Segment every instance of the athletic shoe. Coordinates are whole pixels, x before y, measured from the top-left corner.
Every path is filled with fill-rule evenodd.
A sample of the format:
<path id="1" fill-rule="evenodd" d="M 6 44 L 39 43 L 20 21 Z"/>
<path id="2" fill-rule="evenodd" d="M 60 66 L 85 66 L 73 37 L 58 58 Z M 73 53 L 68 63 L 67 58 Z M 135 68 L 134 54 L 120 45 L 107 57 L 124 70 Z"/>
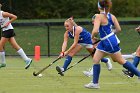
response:
<path id="1" fill-rule="evenodd" d="M 106 64 L 107 67 L 110 72 L 112 69 L 112 64 L 110 59 L 108 58 L 107 57 L 108 61 Z"/>
<path id="2" fill-rule="evenodd" d="M 1 65 L 0 63 L 0 68 L 5 67 L 6 67 L 6 64 L 2 63 Z"/>
<path id="3" fill-rule="evenodd" d="M 99 84 L 90 83 L 83 86 L 86 88 L 93 89 L 99 89 L 100 88 Z"/>
<path id="4" fill-rule="evenodd" d="M 28 69 L 30 66 L 32 62 L 32 59 L 29 58 L 29 59 L 25 61 L 26 63 L 25 69 Z"/>
<path id="5" fill-rule="evenodd" d="M 92 75 L 94 74 L 90 72 L 92 71 L 83 71 L 83 74 L 88 77 L 94 76 Z"/>
<path id="6" fill-rule="evenodd" d="M 131 78 L 135 75 L 130 72 L 131 71 L 126 70 L 122 70 L 122 71 L 124 74 L 125 75 L 129 78 Z"/>
<path id="7" fill-rule="evenodd" d="M 65 69 L 58 66 L 56 66 L 56 70 L 58 71 L 58 75 L 59 74 L 62 76 L 64 76 L 64 71 L 63 73 L 64 70 Z"/>

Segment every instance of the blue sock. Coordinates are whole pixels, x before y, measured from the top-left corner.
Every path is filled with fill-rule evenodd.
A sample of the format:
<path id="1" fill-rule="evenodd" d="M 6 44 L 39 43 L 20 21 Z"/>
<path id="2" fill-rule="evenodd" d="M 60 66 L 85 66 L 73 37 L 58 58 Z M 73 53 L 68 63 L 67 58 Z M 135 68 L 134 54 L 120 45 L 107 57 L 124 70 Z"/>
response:
<path id="1" fill-rule="evenodd" d="M 133 60 L 133 64 L 136 68 L 138 66 L 140 59 L 140 57 L 136 56 L 135 56 Z"/>
<path id="2" fill-rule="evenodd" d="M 123 67 L 127 69 L 132 73 L 139 77 L 140 77 L 140 73 L 136 67 L 132 64 L 129 62 L 127 60 L 125 64 L 123 64 Z"/>
<path id="3" fill-rule="evenodd" d="M 94 64 L 93 67 L 93 83 L 96 84 L 97 84 L 99 80 L 100 70 L 100 64 Z"/>
<path id="4" fill-rule="evenodd" d="M 107 63 L 108 61 L 108 59 L 107 58 L 103 58 L 102 57 L 101 62 Z"/>
<path id="5" fill-rule="evenodd" d="M 71 62 L 72 58 L 72 57 L 68 55 L 66 58 L 63 66 L 64 70 L 65 71 Z"/>

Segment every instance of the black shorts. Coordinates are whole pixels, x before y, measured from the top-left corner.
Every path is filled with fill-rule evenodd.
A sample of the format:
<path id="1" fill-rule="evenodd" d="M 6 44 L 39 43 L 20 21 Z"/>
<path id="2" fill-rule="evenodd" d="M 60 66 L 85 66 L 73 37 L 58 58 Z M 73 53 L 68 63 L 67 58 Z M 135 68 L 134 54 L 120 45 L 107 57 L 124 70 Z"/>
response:
<path id="1" fill-rule="evenodd" d="M 16 36 L 15 35 L 15 33 L 13 29 L 8 29 L 10 30 L 2 31 L 2 37 L 9 38 Z"/>

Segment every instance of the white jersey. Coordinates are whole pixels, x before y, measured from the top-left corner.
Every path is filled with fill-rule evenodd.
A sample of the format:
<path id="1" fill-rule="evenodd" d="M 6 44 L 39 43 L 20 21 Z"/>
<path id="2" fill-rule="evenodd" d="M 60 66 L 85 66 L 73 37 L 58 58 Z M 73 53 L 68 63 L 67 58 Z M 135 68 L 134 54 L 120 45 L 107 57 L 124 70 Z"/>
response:
<path id="1" fill-rule="evenodd" d="M 11 29 L 14 29 L 12 25 L 11 24 L 11 23 L 6 27 L 3 26 L 8 22 L 9 22 L 10 18 L 9 20 L 9 17 L 4 18 L 2 14 L 3 12 L 4 11 L 0 11 L 0 24 L 3 32 L 4 31 Z M 3 29 L 3 27 L 4 27 L 4 28 Z"/>

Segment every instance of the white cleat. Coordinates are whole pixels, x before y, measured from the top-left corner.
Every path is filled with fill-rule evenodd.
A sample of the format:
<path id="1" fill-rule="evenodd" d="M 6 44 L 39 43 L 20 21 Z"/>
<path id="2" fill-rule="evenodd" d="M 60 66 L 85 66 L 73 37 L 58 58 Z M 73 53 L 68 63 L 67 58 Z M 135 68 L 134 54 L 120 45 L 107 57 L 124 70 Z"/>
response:
<path id="1" fill-rule="evenodd" d="M 93 89 L 99 89 L 100 88 L 99 84 L 90 83 L 83 86 L 86 88 Z"/>
<path id="2" fill-rule="evenodd" d="M 94 74 L 90 72 L 92 71 L 83 71 L 83 74 L 88 77 L 94 76 L 92 75 Z"/>
<path id="3" fill-rule="evenodd" d="M 24 62 L 26 62 L 25 69 L 28 69 L 30 66 L 32 62 L 32 59 L 30 57 L 29 59 Z"/>
<path id="4" fill-rule="evenodd" d="M 112 64 L 110 59 L 108 58 L 107 57 L 108 61 L 106 64 L 107 67 L 110 72 L 112 69 Z"/>

